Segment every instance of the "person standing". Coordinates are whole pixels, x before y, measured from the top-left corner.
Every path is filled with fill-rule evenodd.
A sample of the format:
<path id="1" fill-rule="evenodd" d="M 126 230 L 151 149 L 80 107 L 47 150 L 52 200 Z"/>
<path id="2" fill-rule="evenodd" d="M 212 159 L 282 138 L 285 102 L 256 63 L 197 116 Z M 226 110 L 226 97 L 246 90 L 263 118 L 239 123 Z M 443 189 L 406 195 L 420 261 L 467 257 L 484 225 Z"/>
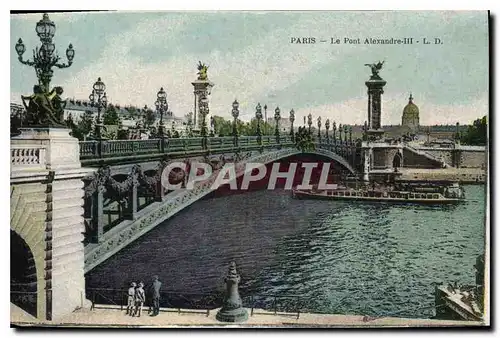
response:
<path id="1" fill-rule="evenodd" d="M 132 282 L 129 289 L 128 290 L 128 298 L 127 305 L 126 314 L 131 315 L 133 315 L 134 305 L 135 298 L 136 284 L 135 282 Z"/>
<path id="2" fill-rule="evenodd" d="M 159 314 L 160 304 L 160 290 L 162 283 L 159 281 L 158 276 L 155 275 L 153 278 L 152 290 L 153 304 L 153 312 L 152 316 L 155 316 Z"/>
<path id="3" fill-rule="evenodd" d="M 137 315 L 137 317 L 140 317 L 142 312 L 142 308 L 145 300 L 145 295 L 144 288 L 143 290 L 144 284 L 140 282 L 138 287 L 135 291 L 135 311 L 133 316 Z"/>

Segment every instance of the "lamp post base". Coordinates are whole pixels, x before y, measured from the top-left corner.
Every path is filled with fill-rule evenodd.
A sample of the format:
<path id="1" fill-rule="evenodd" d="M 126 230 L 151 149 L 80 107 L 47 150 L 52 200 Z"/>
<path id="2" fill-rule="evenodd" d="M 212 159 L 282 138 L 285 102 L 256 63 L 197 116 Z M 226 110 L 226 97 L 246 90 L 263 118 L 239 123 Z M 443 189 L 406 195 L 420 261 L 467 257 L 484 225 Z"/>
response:
<path id="1" fill-rule="evenodd" d="M 246 309 L 242 307 L 237 308 L 229 310 L 223 308 L 219 310 L 217 314 L 216 313 L 216 318 L 218 321 L 227 322 L 242 322 L 248 320 L 248 313 Z"/>

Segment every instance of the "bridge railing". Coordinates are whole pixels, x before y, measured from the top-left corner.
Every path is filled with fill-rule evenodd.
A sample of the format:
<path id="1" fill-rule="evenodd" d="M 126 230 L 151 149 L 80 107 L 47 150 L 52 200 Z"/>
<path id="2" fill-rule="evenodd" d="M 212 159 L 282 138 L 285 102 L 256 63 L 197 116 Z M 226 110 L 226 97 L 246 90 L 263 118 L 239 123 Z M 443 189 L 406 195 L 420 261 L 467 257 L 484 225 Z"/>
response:
<path id="1" fill-rule="evenodd" d="M 261 136 L 260 141 L 258 136 L 248 136 L 238 137 L 236 144 L 233 136 L 202 138 L 204 137 L 159 139 L 135 140 L 104 140 L 100 141 L 94 140 L 80 142 L 80 158 L 84 160 L 103 158 L 107 158 L 149 154 L 174 153 L 223 150 L 228 150 L 236 148 L 243 149 L 261 147 L 277 146 L 278 144 L 275 136 L 271 135 Z M 280 135 L 279 145 L 288 145 L 292 144 L 292 138 L 288 135 Z"/>

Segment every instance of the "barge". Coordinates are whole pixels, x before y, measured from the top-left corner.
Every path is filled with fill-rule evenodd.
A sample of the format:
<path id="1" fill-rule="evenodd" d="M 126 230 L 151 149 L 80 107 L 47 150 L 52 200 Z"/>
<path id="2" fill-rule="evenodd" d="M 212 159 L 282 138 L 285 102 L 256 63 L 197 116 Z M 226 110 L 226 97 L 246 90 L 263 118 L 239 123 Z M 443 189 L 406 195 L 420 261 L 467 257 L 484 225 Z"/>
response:
<path id="1" fill-rule="evenodd" d="M 408 187 L 404 190 L 397 186 L 375 188 L 375 185 L 370 188 L 365 187 L 360 189 L 337 185 L 333 185 L 333 189 L 319 189 L 316 185 L 310 190 L 293 189 L 293 197 L 298 198 L 333 200 L 347 200 L 373 202 L 406 203 L 431 204 L 451 204 L 458 203 L 464 200 L 465 196 L 462 188 L 456 182 L 447 186 L 442 187 L 416 186 Z"/>

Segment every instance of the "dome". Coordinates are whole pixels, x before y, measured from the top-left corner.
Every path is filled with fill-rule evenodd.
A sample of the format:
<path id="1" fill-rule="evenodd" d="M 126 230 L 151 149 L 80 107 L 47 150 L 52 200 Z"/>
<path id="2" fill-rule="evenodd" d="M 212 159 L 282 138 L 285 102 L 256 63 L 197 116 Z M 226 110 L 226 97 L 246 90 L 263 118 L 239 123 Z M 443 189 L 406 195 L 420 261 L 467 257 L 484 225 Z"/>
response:
<path id="1" fill-rule="evenodd" d="M 403 111 L 403 117 L 407 116 L 410 117 L 418 117 L 419 115 L 419 110 L 418 106 L 413 103 L 413 98 L 411 94 L 410 93 L 409 101 L 407 105 L 405 107 Z"/>
<path id="2" fill-rule="evenodd" d="M 402 121 L 402 126 L 408 127 L 412 130 L 414 130 L 418 129 L 419 123 L 419 110 L 418 106 L 413 103 L 413 98 L 411 94 L 410 93 L 409 101 L 408 103 L 403 110 Z"/>

